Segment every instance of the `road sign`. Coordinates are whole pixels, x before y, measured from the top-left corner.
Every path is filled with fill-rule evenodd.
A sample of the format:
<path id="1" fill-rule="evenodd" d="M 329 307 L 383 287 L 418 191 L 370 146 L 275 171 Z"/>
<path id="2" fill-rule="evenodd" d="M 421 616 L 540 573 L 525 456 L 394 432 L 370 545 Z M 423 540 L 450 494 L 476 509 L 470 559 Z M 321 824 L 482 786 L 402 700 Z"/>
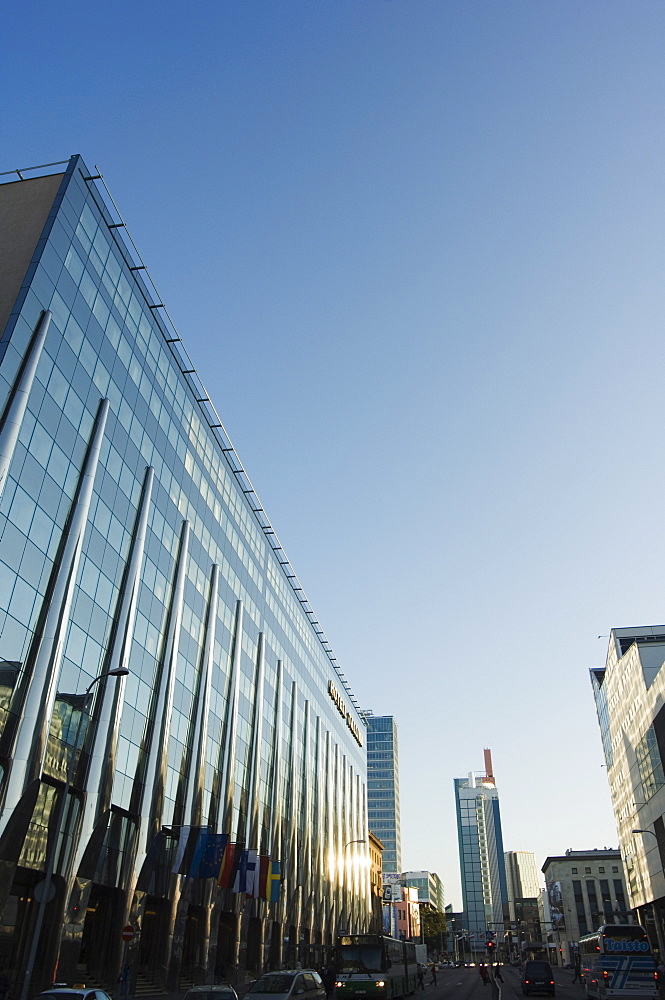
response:
<path id="1" fill-rule="evenodd" d="M 39 903 L 43 902 L 48 903 L 55 897 L 56 889 L 51 881 L 42 880 L 33 886 L 33 898 Z"/>
<path id="2" fill-rule="evenodd" d="M 132 941 L 135 936 L 135 928 L 131 925 L 127 925 L 122 929 L 121 936 L 123 941 L 127 943 Z"/>

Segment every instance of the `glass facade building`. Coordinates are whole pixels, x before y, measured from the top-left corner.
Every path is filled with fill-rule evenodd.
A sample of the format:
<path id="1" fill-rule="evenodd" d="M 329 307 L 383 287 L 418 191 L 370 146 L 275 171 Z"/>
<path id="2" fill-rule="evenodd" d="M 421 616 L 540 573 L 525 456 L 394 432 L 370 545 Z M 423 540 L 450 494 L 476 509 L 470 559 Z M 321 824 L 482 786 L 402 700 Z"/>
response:
<path id="1" fill-rule="evenodd" d="M 492 931 L 498 935 L 503 932 L 504 921 L 508 914 L 508 898 L 498 793 L 493 776 L 471 772 L 467 778 L 454 779 L 462 892 L 466 927 L 469 932 L 472 951 L 484 951 L 487 932 Z"/>
<path id="2" fill-rule="evenodd" d="M 375 716 L 370 710 L 363 712 L 367 727 L 368 822 L 370 829 L 383 843 L 382 868 L 384 873 L 401 873 L 401 837 L 397 725 L 393 716 Z"/>
<path id="3" fill-rule="evenodd" d="M 504 862 L 506 871 L 509 915 L 511 922 L 516 921 L 516 903 L 521 900 L 530 899 L 536 900 L 540 898 L 541 890 L 535 860 L 535 856 L 532 852 L 518 851 L 512 851 L 504 853 Z"/>
<path id="4" fill-rule="evenodd" d="M 16 985 L 34 960 L 32 992 L 55 978 L 114 985 L 124 960 L 120 929 L 129 924 L 136 930 L 126 955 L 132 978 L 148 989 L 176 991 L 181 984 L 231 978 L 301 960 L 331 944 L 338 929 L 367 930 L 371 908 L 366 844 L 367 820 L 365 722 L 267 517 L 99 176 L 76 155 L 63 166 L 0 184 L 0 677 L 0 961 Z"/>
<path id="5" fill-rule="evenodd" d="M 611 799 L 619 838 L 619 846 L 625 870 L 628 908 L 635 910 L 638 920 L 648 931 L 652 945 L 665 955 L 665 624 L 646 626 L 614 628 L 610 631 L 605 665 L 590 671 Z"/>

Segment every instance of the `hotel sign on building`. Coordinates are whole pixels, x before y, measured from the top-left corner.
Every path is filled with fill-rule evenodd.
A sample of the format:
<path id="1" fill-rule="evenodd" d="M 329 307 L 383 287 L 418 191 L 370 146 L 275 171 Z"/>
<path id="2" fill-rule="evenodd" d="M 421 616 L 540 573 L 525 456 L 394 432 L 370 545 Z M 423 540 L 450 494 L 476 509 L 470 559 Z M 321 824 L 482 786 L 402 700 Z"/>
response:
<path id="1" fill-rule="evenodd" d="M 332 680 L 328 682 L 328 692 L 341 716 L 345 719 L 347 725 L 359 745 L 362 746 L 363 742 L 360 729 L 355 720 L 351 712 L 347 709 L 343 699 Z"/>

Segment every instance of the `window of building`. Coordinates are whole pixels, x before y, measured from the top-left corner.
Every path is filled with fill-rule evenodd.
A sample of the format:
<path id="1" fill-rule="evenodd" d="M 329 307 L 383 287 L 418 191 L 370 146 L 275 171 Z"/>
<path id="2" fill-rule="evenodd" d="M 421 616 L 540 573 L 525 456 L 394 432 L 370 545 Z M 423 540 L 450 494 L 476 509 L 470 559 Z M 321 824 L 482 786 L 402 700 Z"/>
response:
<path id="1" fill-rule="evenodd" d="M 618 873 L 618 868 L 617 866 L 613 866 L 612 869 L 612 873 Z"/>
<path id="2" fill-rule="evenodd" d="M 586 874 L 590 874 L 591 872 L 591 867 L 585 867 L 585 872 Z"/>
<path id="3" fill-rule="evenodd" d="M 649 798 L 661 787 L 665 784 L 665 775 L 656 738 L 654 727 L 650 726 L 642 738 L 635 747 L 635 751 L 645 799 Z"/>
<path id="4" fill-rule="evenodd" d="M 574 875 L 578 874 L 578 869 L 575 867 L 573 867 L 572 870 L 572 874 Z"/>
<path id="5" fill-rule="evenodd" d="M 598 871 L 600 872 L 598 873 L 605 873 L 605 868 L 603 867 L 599 867 Z"/>

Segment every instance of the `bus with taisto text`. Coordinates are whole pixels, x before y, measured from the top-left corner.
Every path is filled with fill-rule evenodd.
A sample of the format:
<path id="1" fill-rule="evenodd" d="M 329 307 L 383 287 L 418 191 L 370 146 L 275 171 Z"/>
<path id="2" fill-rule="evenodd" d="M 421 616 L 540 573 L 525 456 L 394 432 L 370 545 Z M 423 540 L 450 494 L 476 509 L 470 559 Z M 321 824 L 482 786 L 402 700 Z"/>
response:
<path id="1" fill-rule="evenodd" d="M 579 943 L 580 971 L 587 996 L 604 1000 L 615 997 L 647 997 L 655 1000 L 659 997 L 658 976 L 649 940 L 645 930 L 641 926 L 628 924 L 605 924 L 594 933 L 583 936 Z"/>

